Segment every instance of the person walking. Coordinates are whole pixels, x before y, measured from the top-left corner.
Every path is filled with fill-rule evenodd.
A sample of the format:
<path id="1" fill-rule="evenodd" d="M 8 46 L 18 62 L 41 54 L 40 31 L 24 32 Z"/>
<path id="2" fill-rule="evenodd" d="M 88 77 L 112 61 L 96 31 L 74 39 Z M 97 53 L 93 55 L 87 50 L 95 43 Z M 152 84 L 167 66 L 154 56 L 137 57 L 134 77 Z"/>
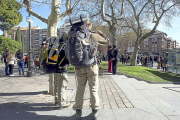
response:
<path id="1" fill-rule="evenodd" d="M 24 56 L 21 49 L 17 51 L 16 56 L 17 62 L 18 60 L 18 65 L 19 75 L 24 75 Z M 21 72 L 22 69 L 22 74 Z"/>
<path id="2" fill-rule="evenodd" d="M 9 68 L 9 72 L 10 76 L 14 76 L 13 72 L 14 66 L 16 59 L 14 58 L 12 53 L 9 53 L 7 57 L 7 63 Z"/>
<path id="3" fill-rule="evenodd" d="M 9 53 L 9 48 L 6 48 L 3 54 L 3 57 L 5 65 L 5 75 L 9 75 L 9 68 L 7 64 L 7 57 Z"/>
<path id="4" fill-rule="evenodd" d="M 108 60 L 108 72 L 111 73 L 112 73 L 112 58 L 111 54 L 112 48 L 111 46 L 108 46 L 108 52 L 107 50 Z"/>
<path id="5" fill-rule="evenodd" d="M 112 70 L 113 74 L 116 74 L 117 66 L 117 62 L 118 50 L 116 49 L 116 45 L 113 45 L 113 48 L 111 53 L 112 57 Z"/>
<path id="6" fill-rule="evenodd" d="M 164 56 L 163 61 L 162 59 L 163 63 L 162 61 L 163 72 L 166 72 L 167 70 L 167 63 L 168 61 L 167 56 Z"/>

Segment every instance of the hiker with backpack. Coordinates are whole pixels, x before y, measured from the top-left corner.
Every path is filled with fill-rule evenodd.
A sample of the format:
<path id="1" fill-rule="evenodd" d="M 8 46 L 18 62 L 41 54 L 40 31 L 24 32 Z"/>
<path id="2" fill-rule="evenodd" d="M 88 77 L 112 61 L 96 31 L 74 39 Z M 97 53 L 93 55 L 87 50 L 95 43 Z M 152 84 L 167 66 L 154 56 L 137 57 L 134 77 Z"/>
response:
<path id="1" fill-rule="evenodd" d="M 85 16 L 80 16 L 80 22 L 79 22 L 72 24 L 74 19 L 70 19 L 69 22 L 70 22 L 72 26 L 68 34 L 68 40 L 66 43 L 66 56 L 71 64 L 75 67 L 75 73 L 77 80 L 77 89 L 75 99 L 75 103 L 73 107 L 74 110 L 76 110 L 76 119 L 79 120 L 81 119 L 83 102 L 83 98 L 86 85 L 88 79 L 90 94 L 90 100 L 92 111 L 92 115 L 93 119 L 96 119 L 98 115 L 98 110 L 100 109 L 98 91 L 98 86 L 99 82 L 98 75 L 98 68 L 96 56 L 96 52 L 99 44 L 104 45 L 105 43 L 105 45 L 109 44 L 109 41 L 102 35 L 101 31 L 93 32 L 90 30 L 92 26 L 91 22 L 84 17 Z"/>
<path id="2" fill-rule="evenodd" d="M 54 95 L 55 103 L 56 104 L 58 104 L 60 108 L 68 107 L 71 104 L 67 102 L 65 98 L 65 93 L 68 83 L 68 78 L 67 73 L 69 66 L 69 62 L 67 58 L 65 56 L 65 52 L 62 46 L 66 40 L 68 38 L 64 38 L 64 34 L 65 35 L 64 33 L 59 40 L 57 37 L 55 37 L 45 38 L 42 43 L 41 47 L 40 58 L 39 56 L 40 65 L 42 69 L 45 73 L 50 73 L 49 76 L 49 81 L 51 81 L 50 84 L 51 82 L 53 83 L 49 85 L 51 85 L 54 87 L 52 91 L 52 95 Z"/>

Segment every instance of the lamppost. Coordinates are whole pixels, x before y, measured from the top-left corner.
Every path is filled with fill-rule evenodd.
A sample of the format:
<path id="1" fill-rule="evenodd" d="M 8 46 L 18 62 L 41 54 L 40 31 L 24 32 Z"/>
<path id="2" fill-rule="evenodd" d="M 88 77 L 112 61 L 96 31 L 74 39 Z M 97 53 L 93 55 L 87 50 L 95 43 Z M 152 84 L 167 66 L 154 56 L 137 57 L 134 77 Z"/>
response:
<path id="1" fill-rule="evenodd" d="M 31 77 L 35 75 L 34 70 L 34 62 L 32 52 L 31 39 L 31 25 L 32 19 L 30 14 L 30 12 L 28 17 L 27 15 L 26 21 L 29 22 L 29 55 L 28 66 L 29 64 L 27 75 L 29 77 Z M 29 0 L 29 4 L 31 8 L 31 0 Z"/>

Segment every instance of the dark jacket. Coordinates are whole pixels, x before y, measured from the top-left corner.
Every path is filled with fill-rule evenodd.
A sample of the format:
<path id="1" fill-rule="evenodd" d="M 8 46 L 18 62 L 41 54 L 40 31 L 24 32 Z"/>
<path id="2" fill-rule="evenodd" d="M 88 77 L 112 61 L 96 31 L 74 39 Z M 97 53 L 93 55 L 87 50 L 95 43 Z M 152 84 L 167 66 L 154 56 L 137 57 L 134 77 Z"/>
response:
<path id="1" fill-rule="evenodd" d="M 24 56 L 22 52 L 18 52 L 16 55 L 17 60 L 24 61 Z"/>
<path id="2" fill-rule="evenodd" d="M 108 59 L 109 60 L 113 59 L 112 58 L 111 52 L 112 50 L 113 49 L 107 51 Z"/>
<path id="3" fill-rule="evenodd" d="M 3 54 L 4 62 L 6 62 L 6 57 L 8 56 L 9 52 L 7 51 L 6 50 Z"/>
<path id="4" fill-rule="evenodd" d="M 114 49 L 112 49 L 112 53 L 111 51 L 112 56 L 116 61 L 118 57 L 118 50 Z"/>

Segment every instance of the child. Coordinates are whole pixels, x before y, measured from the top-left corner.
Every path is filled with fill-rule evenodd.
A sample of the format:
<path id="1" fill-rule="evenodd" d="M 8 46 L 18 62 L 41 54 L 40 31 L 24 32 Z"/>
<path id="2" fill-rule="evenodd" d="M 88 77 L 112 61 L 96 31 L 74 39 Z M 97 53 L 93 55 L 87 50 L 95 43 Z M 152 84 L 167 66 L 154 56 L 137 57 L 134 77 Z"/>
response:
<path id="1" fill-rule="evenodd" d="M 10 76 L 14 76 L 13 73 L 14 64 L 16 59 L 14 58 L 12 53 L 8 54 L 7 58 L 7 62 L 9 69 Z"/>

